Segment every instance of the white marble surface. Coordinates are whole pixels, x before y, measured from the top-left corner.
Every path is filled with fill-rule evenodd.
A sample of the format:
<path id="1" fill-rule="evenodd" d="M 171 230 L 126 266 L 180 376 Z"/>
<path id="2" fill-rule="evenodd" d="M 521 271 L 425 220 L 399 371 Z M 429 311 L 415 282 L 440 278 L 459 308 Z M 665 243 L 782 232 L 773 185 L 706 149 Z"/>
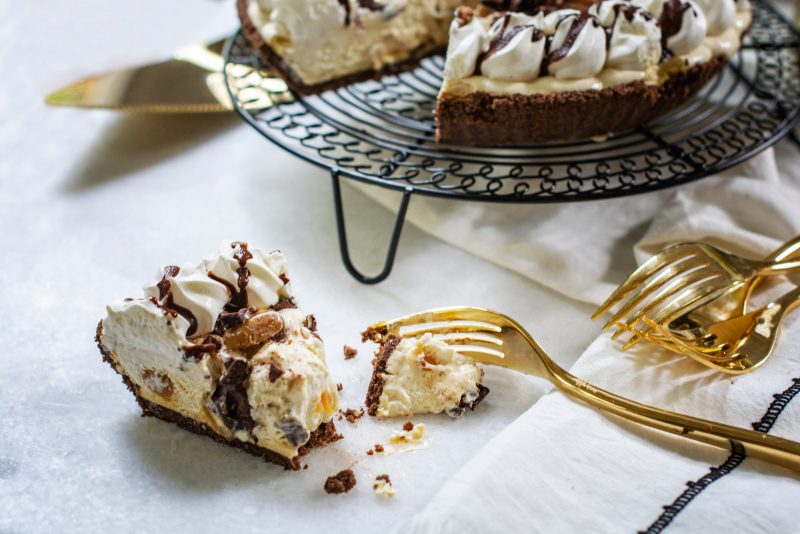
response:
<path id="1" fill-rule="evenodd" d="M 5 347 L 0 370 L 0 532 L 163 531 L 314 531 L 333 526 L 342 531 L 380 532 L 423 506 L 440 486 L 490 438 L 534 402 L 546 385 L 511 373 L 489 370 L 486 381 L 493 392 L 479 411 L 455 422 L 446 417 L 426 417 L 431 448 L 391 457 L 365 457 L 364 452 L 404 422 L 339 424 L 347 439 L 307 457 L 308 471 L 288 472 L 160 421 L 142 418 L 131 394 L 99 356 L 92 337 L 107 302 L 134 294 L 165 264 L 198 259 L 227 238 L 242 239 L 267 248 L 281 248 L 290 260 L 291 275 L 302 306 L 317 315 L 334 374 L 344 384 L 343 407 L 361 404 L 370 372 L 371 347 L 358 344 L 359 332 L 371 322 L 428 307 L 456 303 L 475 303 L 502 309 L 521 319 L 568 366 L 598 332 L 588 319 L 589 308 L 408 227 L 404 233 L 400 258 L 392 278 L 376 288 L 359 285 L 342 268 L 335 233 L 330 184 L 326 174 L 272 147 L 235 117 L 149 117 L 45 107 L 42 95 L 79 77 L 126 63 L 152 60 L 178 46 L 222 34 L 236 25 L 230 2 L 201 1 L 116 3 L 87 0 L 70 6 L 53 0 L 0 6 L 4 40 L 2 59 L 6 82 L 0 86 L 0 258 L 0 319 Z M 345 191 L 362 263 L 383 256 L 383 240 L 393 216 L 349 187 Z M 330 497 L 321 490 L 325 477 L 355 462 L 359 484 L 351 494 Z M 377 499 L 371 492 L 371 475 L 389 473 L 399 493 L 390 503 Z M 340 350 L 345 342 L 359 348 L 359 358 L 345 363 Z"/>
<path id="2" fill-rule="evenodd" d="M 590 306 L 573 301 L 407 226 L 396 270 L 386 284 L 364 287 L 350 278 L 339 260 L 329 183 L 326 174 L 274 148 L 232 116 L 198 117 L 150 117 L 44 107 L 43 95 L 79 77 L 131 63 L 155 60 L 176 47 L 227 33 L 237 25 L 230 2 L 202 0 L 115 2 L 108 0 L 84 0 L 79 3 L 41 1 L 0 5 L 4 83 L 0 85 L 0 254 L 0 313 L 4 348 L 0 370 L 0 533 L 32 532 L 303 531 L 381 532 L 423 507 L 446 480 L 490 439 L 534 402 L 549 386 L 505 371 L 488 370 L 486 382 L 493 392 L 479 410 L 456 422 L 444 417 L 418 417 L 429 426 L 430 449 L 389 457 L 364 457 L 369 446 L 386 438 L 403 421 L 338 423 L 347 439 L 308 457 L 309 470 L 291 473 L 156 420 L 141 418 L 131 395 L 101 358 L 91 338 L 108 301 L 135 294 L 165 264 L 198 259 L 226 239 L 242 239 L 267 248 L 281 248 L 290 260 L 291 275 L 302 306 L 317 315 L 334 375 L 344 384 L 343 407 L 360 405 L 368 381 L 371 346 L 358 344 L 358 332 L 373 321 L 433 306 L 466 303 L 498 308 L 519 319 L 560 363 L 568 367 L 599 332 L 589 320 Z M 378 266 L 392 214 L 349 187 L 344 191 L 353 220 L 358 261 Z M 321 490 L 326 476 L 354 463 L 359 484 L 351 494 L 330 497 Z M 372 475 L 389 473 L 399 493 L 393 501 L 378 500 L 370 491 Z M 359 348 L 359 358 L 345 363 L 340 352 L 345 342 Z"/>

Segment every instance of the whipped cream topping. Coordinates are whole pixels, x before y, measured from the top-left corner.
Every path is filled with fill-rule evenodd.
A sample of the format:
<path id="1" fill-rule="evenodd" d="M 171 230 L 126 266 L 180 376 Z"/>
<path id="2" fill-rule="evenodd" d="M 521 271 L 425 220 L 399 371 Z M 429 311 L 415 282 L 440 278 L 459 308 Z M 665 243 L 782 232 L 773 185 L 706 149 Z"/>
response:
<path id="1" fill-rule="evenodd" d="M 556 20 L 555 33 L 553 37 L 548 58 L 548 71 L 558 79 L 575 79 L 595 76 L 603 69 L 606 59 L 606 34 L 595 17 L 587 13 L 572 13 L 564 15 L 557 11 L 546 15 L 545 20 L 545 26 L 548 30 Z"/>
<path id="2" fill-rule="evenodd" d="M 711 36 L 719 35 L 733 26 L 736 20 L 737 6 L 735 0 L 694 0 L 699 5 L 705 16 L 707 21 L 707 34 Z"/>
<path id="3" fill-rule="evenodd" d="M 466 405 L 473 406 L 482 395 L 480 384 L 484 372 L 469 358 L 460 354 L 439 337 L 428 333 L 417 339 L 409 338 L 402 338 L 390 355 L 386 364 L 386 372 L 382 375 L 383 387 L 378 406 L 377 415 L 383 417 L 410 416 L 416 413 L 436 413 L 445 412 L 454 417 L 463 414 Z"/>
<path id="4" fill-rule="evenodd" d="M 480 67 L 481 74 L 489 78 L 516 81 L 531 81 L 539 76 L 545 53 L 545 38 L 544 34 L 531 19 L 536 19 L 541 26 L 542 16 L 532 17 L 518 13 L 509 13 L 504 17 L 497 20 L 492 26 L 489 32 L 489 45 Z"/>
<path id="5" fill-rule="evenodd" d="M 176 321 L 185 327 L 184 336 L 190 337 L 211 332 L 218 317 L 229 300 L 228 290 L 224 286 L 209 278 L 206 269 L 201 265 L 185 264 L 181 266 L 169 266 L 164 268 L 161 281 L 144 287 L 145 295 L 153 299 L 166 311 L 176 314 Z"/>
<path id="6" fill-rule="evenodd" d="M 108 306 L 98 340 L 116 369 L 128 377 L 143 398 L 207 425 L 221 436 L 257 444 L 292 459 L 321 424 L 331 421 L 338 408 L 338 392 L 326 365 L 323 344 L 316 332 L 316 321 L 295 307 L 286 271 L 286 261 L 283 254 L 253 249 L 240 242 L 225 242 L 219 253 L 198 264 L 166 267 L 161 281 L 144 289 L 148 298 L 122 300 Z"/>
<path id="7" fill-rule="evenodd" d="M 293 295 L 286 273 L 286 259 L 280 252 L 250 251 L 246 243 L 226 242 L 221 245 L 219 253 L 197 265 L 189 264 L 164 267 L 162 280 L 144 287 L 145 296 L 153 299 L 165 310 L 179 317 L 178 321 L 186 327 L 185 334 L 187 338 L 204 335 L 213 331 L 218 317 L 227 304 L 237 308 L 249 307 L 264 308 L 272 306 L 282 299 L 291 299 Z"/>
<path id="8" fill-rule="evenodd" d="M 589 12 L 595 15 L 602 26 L 609 29 L 608 53 L 605 67 L 624 70 L 643 70 L 658 65 L 662 55 L 661 43 L 662 35 L 658 20 L 649 12 L 642 8 L 627 2 L 610 0 L 605 0 L 600 3 L 591 7 Z"/>
<path id="9" fill-rule="evenodd" d="M 583 13 L 569 8 L 546 13 L 494 13 L 482 18 L 465 16 L 467 8 L 459 8 L 450 29 L 451 41 L 445 66 L 445 81 L 479 78 L 500 82 L 528 82 L 542 87 L 528 92 L 549 92 L 544 87 L 549 84 L 556 92 L 558 85 L 575 80 L 629 80 L 644 79 L 649 83 L 659 83 L 659 66 L 673 58 L 681 58 L 690 65 L 689 57 L 704 48 L 720 50 L 722 54 L 729 55 L 738 48 L 740 35 L 747 28 L 740 21 L 749 20 L 750 8 L 747 0 L 605 0 Z"/>
<path id="10" fill-rule="evenodd" d="M 445 65 L 444 72 L 445 77 L 455 79 L 464 78 L 470 76 L 476 71 L 478 58 L 485 51 L 488 46 L 487 32 L 482 22 L 477 17 L 473 17 L 471 10 L 467 10 L 469 19 L 459 17 L 459 11 L 456 12 L 456 18 L 452 23 L 447 52 L 448 60 Z"/>
<path id="11" fill-rule="evenodd" d="M 662 40 L 664 49 L 674 56 L 680 56 L 689 53 L 701 45 L 707 34 L 707 21 L 704 13 L 693 0 L 666 0 L 663 5 L 659 20 L 662 30 Z"/>

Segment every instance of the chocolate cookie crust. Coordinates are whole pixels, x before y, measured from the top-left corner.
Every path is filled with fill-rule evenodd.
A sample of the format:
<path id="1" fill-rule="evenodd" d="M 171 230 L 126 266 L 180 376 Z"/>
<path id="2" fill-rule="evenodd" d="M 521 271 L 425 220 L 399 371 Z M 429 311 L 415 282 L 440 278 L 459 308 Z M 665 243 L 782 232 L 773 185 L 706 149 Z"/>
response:
<path id="1" fill-rule="evenodd" d="M 456 145 L 520 147 L 556 141 L 569 141 L 631 130 L 674 109 L 699 90 L 725 67 L 725 58 L 716 58 L 708 62 L 674 73 L 661 85 L 648 85 L 642 82 L 633 82 L 596 91 L 579 91 L 529 95 L 474 92 L 462 96 L 442 92 L 439 97 L 436 111 L 437 141 Z"/>
<path id="2" fill-rule="evenodd" d="M 365 401 L 368 415 L 376 417 L 384 384 L 383 375 L 386 371 L 387 361 L 399 343 L 401 339 L 395 336 L 390 336 L 383 341 L 376 356 L 373 360 L 373 373 L 369 384 Z"/>
<path id="3" fill-rule="evenodd" d="M 310 435 L 308 442 L 299 448 L 298 455 L 290 459 L 271 450 L 232 438 L 228 439 L 216 433 L 207 425 L 184 416 L 174 411 L 154 403 L 142 397 L 137 386 L 121 371 L 102 344 L 103 325 L 101 320 L 96 329 L 95 340 L 103 359 L 122 377 L 122 381 L 133 394 L 142 410 L 142 416 L 152 416 L 177 425 L 182 428 L 196 434 L 207 436 L 218 442 L 241 449 L 255 456 L 261 457 L 267 462 L 283 466 L 286 470 L 300 470 L 299 460 L 313 448 L 320 447 L 343 438 L 337 431 L 333 421 L 320 424 Z"/>

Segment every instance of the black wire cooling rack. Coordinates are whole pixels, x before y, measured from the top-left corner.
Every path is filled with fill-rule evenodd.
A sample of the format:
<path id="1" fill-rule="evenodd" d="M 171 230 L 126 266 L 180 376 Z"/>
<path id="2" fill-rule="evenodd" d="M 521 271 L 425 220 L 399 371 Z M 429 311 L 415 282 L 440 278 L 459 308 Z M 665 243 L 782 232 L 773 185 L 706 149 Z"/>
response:
<path id="1" fill-rule="evenodd" d="M 539 203 L 600 199 L 648 192 L 689 182 L 718 172 L 750 158 L 789 134 L 800 144 L 792 131 L 800 110 L 800 34 L 766 0 L 751 0 L 754 18 L 742 46 L 725 70 L 697 95 L 675 111 L 646 126 L 602 140 L 550 144 L 522 149 L 494 149 L 444 145 L 435 143 L 433 112 L 444 60 L 441 56 L 427 58 L 413 71 L 353 84 L 309 98 L 294 94 L 274 72 L 260 62 L 259 55 L 238 32 L 228 42 L 225 54 L 225 80 L 236 110 L 256 130 L 281 147 L 331 173 L 336 216 L 343 262 L 348 271 L 363 283 L 378 283 L 391 272 L 411 194 L 417 194 L 476 201 Z M 353 264 L 348 247 L 340 183 L 342 176 L 403 192 L 382 272 L 374 276 L 363 275 Z"/>

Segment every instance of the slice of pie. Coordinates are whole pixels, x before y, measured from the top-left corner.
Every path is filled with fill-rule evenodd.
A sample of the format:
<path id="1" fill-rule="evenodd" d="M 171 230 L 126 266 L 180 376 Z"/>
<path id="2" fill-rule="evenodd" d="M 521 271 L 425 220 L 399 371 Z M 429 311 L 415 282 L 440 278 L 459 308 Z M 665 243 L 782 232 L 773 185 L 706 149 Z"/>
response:
<path id="1" fill-rule="evenodd" d="M 244 242 L 224 243 L 220 252 L 198 264 L 165 267 L 157 283 L 145 287 L 145 298 L 121 300 L 107 307 L 107 316 L 98 324 L 96 340 L 104 359 L 117 371 L 136 398 L 145 415 L 159 417 L 191 431 L 240 448 L 290 469 L 299 469 L 298 458 L 312 448 L 339 438 L 332 420 L 338 409 L 338 390 L 327 368 L 323 347 L 313 315 L 306 315 L 297 307 L 282 253 L 252 249 Z"/>
<path id="2" fill-rule="evenodd" d="M 484 146 L 524 146 L 554 141 L 579 139 L 621 132 L 642 125 L 678 106 L 720 72 L 731 55 L 739 49 L 741 36 L 751 24 L 751 11 L 747 0 L 602 0 L 583 10 L 571 9 L 518 11 L 460 8 L 452 25 L 442 87 L 437 102 L 437 140 L 444 143 Z M 491 2 L 495 5 L 515 2 Z"/>
<path id="3" fill-rule="evenodd" d="M 415 67 L 421 58 L 445 48 L 453 10 L 464 2 L 460 0 L 236 0 L 244 36 L 260 51 L 263 61 L 277 69 L 294 90 L 305 94 L 323 91 L 348 83 L 373 77 L 376 73 L 396 72 Z"/>
<path id="4" fill-rule="evenodd" d="M 373 364 L 373 373 L 365 401 L 369 415 L 383 417 L 409 417 L 415 414 L 444 412 L 453 417 L 459 417 L 468 409 L 473 410 L 489 394 L 489 389 L 482 385 L 483 371 L 469 358 L 457 352 L 439 336 L 427 333 L 419 338 L 404 338 L 368 329 L 362 336 L 379 344 Z"/>

